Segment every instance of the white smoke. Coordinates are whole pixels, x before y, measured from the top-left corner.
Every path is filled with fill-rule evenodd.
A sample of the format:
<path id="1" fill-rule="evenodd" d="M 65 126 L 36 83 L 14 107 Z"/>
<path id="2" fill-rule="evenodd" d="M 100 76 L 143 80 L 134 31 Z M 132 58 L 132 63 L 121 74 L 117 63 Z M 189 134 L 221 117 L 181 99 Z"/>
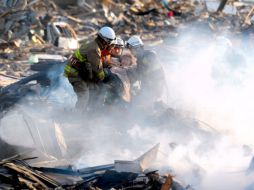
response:
<path id="1" fill-rule="evenodd" d="M 252 116 L 254 104 L 253 95 L 254 91 L 252 86 L 254 69 L 252 62 L 251 49 L 243 51 L 243 47 L 238 44 L 231 44 L 233 40 L 242 40 L 238 38 L 231 39 L 227 36 L 214 37 L 212 40 L 207 38 L 203 39 L 201 43 L 199 38 L 202 34 L 194 34 L 190 33 L 182 36 L 174 48 L 177 49 L 178 56 L 172 55 L 177 58 L 172 61 L 171 54 L 162 53 L 164 67 L 167 74 L 169 94 L 169 105 L 175 108 L 192 112 L 196 119 L 206 122 L 220 132 L 221 138 L 214 142 L 212 146 L 206 146 L 202 149 L 193 141 L 184 146 L 177 147 L 169 157 L 169 165 L 174 168 L 179 177 L 191 184 L 198 189 L 243 189 L 253 181 L 253 176 L 244 174 L 247 168 L 253 155 L 253 129 L 254 120 Z M 246 143 L 249 151 L 248 154 L 244 153 L 244 146 L 246 149 Z M 206 144 L 206 140 L 198 143 Z M 189 36 L 192 36 L 190 46 Z M 164 48 L 158 48 L 159 51 Z"/>

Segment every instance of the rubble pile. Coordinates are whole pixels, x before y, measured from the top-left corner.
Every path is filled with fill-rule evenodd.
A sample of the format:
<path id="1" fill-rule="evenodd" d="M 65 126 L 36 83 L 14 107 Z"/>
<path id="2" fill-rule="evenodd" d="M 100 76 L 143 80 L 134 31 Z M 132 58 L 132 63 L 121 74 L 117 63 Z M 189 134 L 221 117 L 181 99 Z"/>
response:
<path id="1" fill-rule="evenodd" d="M 0 189 L 13 189 L 11 188 L 19 189 L 71 189 L 98 189 L 110 189 L 110 187 L 117 189 L 138 189 L 151 188 L 155 190 L 157 189 L 160 190 L 162 186 L 167 186 L 166 190 L 172 187 L 173 181 L 172 176 L 168 179 L 165 177 L 160 179 L 160 176 L 155 172 L 157 171 L 142 176 L 138 176 L 138 174 L 127 172 L 118 172 L 111 170 L 107 170 L 106 166 L 103 168 L 96 167 L 88 170 L 88 168 L 78 171 L 74 171 L 68 168 L 64 169 L 60 168 L 37 168 L 29 166 L 24 160 L 15 159 L 11 160 L 4 160 L 0 162 Z M 168 181 L 172 183 L 171 184 L 167 182 L 167 185 L 164 181 Z M 177 187 L 177 183 L 173 185 Z M 96 175 L 96 172 L 101 173 Z M 97 185 L 103 188 L 100 188 L 95 185 Z M 179 189 L 178 187 L 173 189 Z M 104 187 L 109 186 L 106 188 Z"/>
<path id="2" fill-rule="evenodd" d="M 186 24 L 195 22 L 197 24 L 216 34 L 226 30 L 235 31 L 237 35 L 242 31 L 251 30 L 252 26 L 251 17 L 252 19 L 253 11 L 251 4 L 247 4 L 242 2 L 232 1 L 223 6 L 217 1 L 186 1 L 182 0 L 176 1 L 157 0 L 137 1 L 106 0 L 94 1 L 78 1 L 28 0 L 6 1 L 2 0 L 0 6 L 0 52 L 1 64 L 6 64 L 15 62 L 18 60 L 28 60 L 31 54 L 37 53 L 58 54 L 66 56 L 71 54 L 70 49 L 76 49 L 81 41 L 89 40 L 95 36 L 96 32 L 101 26 L 106 25 L 112 26 L 115 31 L 125 39 L 132 34 L 137 34 L 141 35 L 143 40 L 158 43 L 162 43 L 164 39 L 169 37 L 176 38 L 181 31 L 189 30 Z"/>
<path id="3" fill-rule="evenodd" d="M 225 4 L 215 1 L 186 1 L 182 0 L 176 1 L 157 0 L 137 1 L 108 0 L 92 1 L 78 1 L 28 0 L 6 1 L 2 0 L 0 6 L 0 72 L 1 82 L 0 86 L 5 86 L 14 82 L 22 77 L 30 75 L 29 65 L 38 62 L 37 57 L 32 55 L 41 54 L 62 55 L 67 57 L 78 47 L 81 42 L 91 40 L 96 34 L 96 32 L 101 26 L 106 25 L 113 27 L 115 31 L 125 39 L 132 34 L 137 34 L 141 35 L 144 41 L 149 41 L 149 45 L 165 44 L 169 50 L 173 44 L 163 40 L 170 38 L 175 40 L 184 32 L 196 27 L 202 28 L 207 32 L 217 35 L 227 30 L 234 31 L 236 36 L 245 33 L 251 34 L 252 28 L 252 21 L 253 9 L 251 4 L 235 1 L 230 1 Z"/>
<path id="4" fill-rule="evenodd" d="M 41 189 L 81 189 L 88 190 L 113 189 L 117 190 L 128 189 L 144 190 L 142 189 L 165 190 L 171 189 L 174 190 L 190 190 L 192 189 L 190 185 L 185 186 L 175 179 L 174 179 L 172 175 L 160 175 L 157 170 L 142 170 L 141 166 L 147 165 L 151 158 L 155 156 L 158 146 L 158 144 L 135 161 L 117 161 L 113 164 L 104 165 L 92 167 L 75 169 L 71 166 L 51 167 L 42 167 L 37 164 L 33 163 L 33 166 L 27 162 L 32 160 L 36 160 L 36 157 L 22 158 L 22 155 L 16 155 L 0 161 L 0 188 L 3 189 Z"/>

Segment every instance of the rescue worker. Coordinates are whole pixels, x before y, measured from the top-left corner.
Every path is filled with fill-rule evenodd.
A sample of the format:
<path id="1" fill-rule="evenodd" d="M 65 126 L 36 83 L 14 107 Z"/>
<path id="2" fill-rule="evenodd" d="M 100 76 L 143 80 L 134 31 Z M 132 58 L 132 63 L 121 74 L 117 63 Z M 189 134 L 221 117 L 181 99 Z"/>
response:
<path id="1" fill-rule="evenodd" d="M 126 46 L 137 59 L 137 66 L 135 70 L 129 73 L 129 77 L 131 82 L 132 96 L 140 97 L 138 99 L 139 103 L 141 100 L 154 102 L 158 100 L 161 96 L 165 86 L 166 86 L 165 81 L 165 76 L 162 67 L 159 62 L 156 52 L 149 50 L 144 49 L 144 44 L 139 36 L 134 35 L 127 40 Z"/>
<path id="2" fill-rule="evenodd" d="M 72 86 L 77 96 L 76 108 L 83 111 L 88 102 L 92 104 L 96 102 L 98 97 L 100 88 L 99 84 L 105 80 L 109 77 L 111 73 L 108 68 L 104 68 L 101 59 L 101 51 L 109 47 L 115 39 L 115 33 L 113 29 L 109 27 L 105 26 L 100 29 L 96 38 L 91 42 L 87 44 L 82 44 L 80 48 L 76 50 L 69 60 L 64 70 L 64 74 L 68 79 Z"/>

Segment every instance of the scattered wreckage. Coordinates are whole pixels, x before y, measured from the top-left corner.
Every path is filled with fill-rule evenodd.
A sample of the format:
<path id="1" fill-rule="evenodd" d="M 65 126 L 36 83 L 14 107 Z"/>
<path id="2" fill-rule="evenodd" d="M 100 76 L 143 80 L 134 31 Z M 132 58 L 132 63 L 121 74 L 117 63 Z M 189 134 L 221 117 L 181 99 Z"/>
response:
<path id="1" fill-rule="evenodd" d="M 249 32 L 252 27 L 252 20 L 253 12 L 252 5 L 243 1 L 234 1 L 233 3 L 225 1 L 218 2 L 204 1 L 175 1 L 171 2 L 165 1 L 154 1 L 150 0 L 145 2 L 139 1 L 123 1 L 119 0 L 111 1 L 104 0 L 98 1 L 61 1 L 45 0 L 41 1 L 33 0 L 18 0 L 16 1 L 2 0 L 0 6 L 0 47 L 4 59 L 19 59 L 19 55 L 15 56 L 17 49 L 13 49 L 18 45 L 12 46 L 11 43 L 19 44 L 18 47 L 25 47 L 29 49 L 39 46 L 42 48 L 54 48 L 49 45 L 52 45 L 61 48 L 73 49 L 78 46 L 78 42 L 88 40 L 96 35 L 98 28 L 103 25 L 111 25 L 115 31 L 125 37 L 131 34 L 141 34 L 143 40 L 157 44 L 162 42 L 169 37 L 176 38 L 179 34 L 181 30 L 187 30 L 184 26 L 194 22 L 200 26 L 206 28 L 212 32 L 219 33 L 226 29 L 233 31 L 237 35 L 241 32 Z M 23 54 L 26 52 L 19 50 Z M 6 44 L 9 44 L 7 49 Z"/>
<path id="2" fill-rule="evenodd" d="M 192 190 L 191 186 L 185 186 L 176 180 L 170 175 L 166 176 L 162 176 L 155 170 L 150 171 L 146 170 L 157 155 L 159 145 L 157 145 L 140 157 L 133 161 L 117 161 L 113 164 L 84 168 L 75 169 L 71 166 L 51 167 L 32 166 L 27 163 L 35 158 L 24 158 L 20 155 L 16 155 L 7 159 L 3 159 L 0 163 L 0 188 L 3 189 L 58 189 L 114 189 L 141 189 L 166 190 L 170 189 L 175 190 Z"/>

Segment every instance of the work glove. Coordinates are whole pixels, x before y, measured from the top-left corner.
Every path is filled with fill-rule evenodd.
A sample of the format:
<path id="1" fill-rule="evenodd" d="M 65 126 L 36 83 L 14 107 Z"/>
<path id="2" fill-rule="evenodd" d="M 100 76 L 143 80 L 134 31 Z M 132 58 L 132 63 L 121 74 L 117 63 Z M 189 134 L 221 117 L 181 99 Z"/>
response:
<path id="1" fill-rule="evenodd" d="M 107 82 L 112 74 L 111 70 L 109 68 L 105 68 L 103 69 L 105 76 L 103 82 Z"/>
<path id="2" fill-rule="evenodd" d="M 86 80 L 91 81 L 93 78 L 93 74 L 92 67 L 90 63 L 83 63 L 81 64 L 82 68 L 80 69 L 79 70 L 79 74 L 83 80 L 88 81 Z"/>
<path id="3" fill-rule="evenodd" d="M 109 68 L 110 69 L 112 67 L 109 62 L 105 61 L 104 63 L 103 61 L 103 67 L 105 68 Z"/>

